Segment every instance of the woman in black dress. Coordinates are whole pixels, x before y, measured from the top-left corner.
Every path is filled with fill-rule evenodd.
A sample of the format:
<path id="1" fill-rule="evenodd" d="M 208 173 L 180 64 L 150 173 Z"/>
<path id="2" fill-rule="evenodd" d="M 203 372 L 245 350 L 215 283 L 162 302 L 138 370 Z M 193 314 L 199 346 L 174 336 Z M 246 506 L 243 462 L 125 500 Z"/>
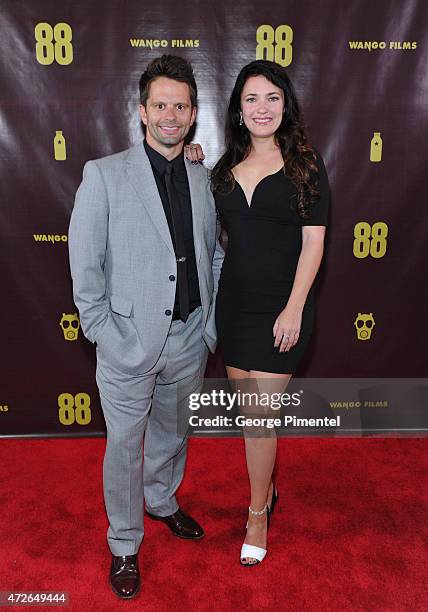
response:
<path id="1" fill-rule="evenodd" d="M 229 102 L 225 132 L 226 150 L 212 171 L 211 179 L 218 212 L 228 237 L 227 249 L 220 278 L 216 306 L 216 321 L 219 345 L 222 351 L 229 379 L 238 387 L 263 392 L 283 393 L 303 355 L 312 332 L 314 317 L 314 295 L 312 286 L 322 259 L 325 229 L 330 196 L 327 174 L 321 156 L 307 140 L 299 107 L 293 86 L 285 70 L 274 62 L 258 60 L 244 67 L 239 74 Z M 251 493 L 246 538 L 241 550 L 241 564 L 248 566 L 261 562 L 266 554 L 267 530 L 269 519 L 277 499 L 277 492 L 272 480 L 277 448 L 276 437 L 270 429 L 265 435 L 253 435 L 247 427 L 245 446 Z"/>

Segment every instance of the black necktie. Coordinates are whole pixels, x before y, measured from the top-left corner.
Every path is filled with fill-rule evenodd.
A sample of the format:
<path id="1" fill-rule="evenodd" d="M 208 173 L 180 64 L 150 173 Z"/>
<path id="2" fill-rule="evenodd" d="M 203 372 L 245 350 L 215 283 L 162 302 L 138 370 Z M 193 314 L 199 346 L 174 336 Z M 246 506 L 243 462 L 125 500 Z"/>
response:
<path id="1" fill-rule="evenodd" d="M 173 166 L 169 162 L 165 171 L 165 179 L 166 187 L 171 213 L 175 245 L 175 250 L 177 265 L 177 279 L 180 317 L 183 322 L 186 322 L 189 315 L 190 304 L 189 303 L 189 293 L 187 269 L 186 253 L 184 237 L 183 222 L 180 209 L 178 195 L 175 188 L 172 176 L 173 172 Z"/>

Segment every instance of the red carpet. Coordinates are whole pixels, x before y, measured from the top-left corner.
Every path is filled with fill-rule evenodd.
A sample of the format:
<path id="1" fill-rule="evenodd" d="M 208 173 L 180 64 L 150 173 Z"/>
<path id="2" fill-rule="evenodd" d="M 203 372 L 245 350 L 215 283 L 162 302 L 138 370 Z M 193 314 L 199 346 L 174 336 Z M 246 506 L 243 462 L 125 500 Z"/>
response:
<path id="1" fill-rule="evenodd" d="M 101 475 L 105 439 L 60 439 L 52 440 L 2 440 L 0 462 L 0 590 L 62 590 L 70 592 L 71 609 L 86 612 L 90 610 L 110 611 L 142 609 L 148 612 L 233 610 L 342 611 L 424 611 L 428 610 L 428 457 L 426 440 L 420 439 L 284 439 L 280 440 L 278 486 L 280 497 L 269 534 L 268 556 L 259 568 L 240 568 L 239 552 L 243 537 L 248 499 L 242 441 L 237 439 L 191 439 L 186 477 L 178 498 L 184 510 L 190 511 L 204 525 L 207 535 L 201 542 L 188 542 L 172 536 L 164 525 L 146 519 L 146 537 L 138 555 L 143 578 L 143 590 L 136 600 L 122 602 L 112 594 L 107 580 L 110 558 L 106 540 L 107 521 L 104 512 Z"/>

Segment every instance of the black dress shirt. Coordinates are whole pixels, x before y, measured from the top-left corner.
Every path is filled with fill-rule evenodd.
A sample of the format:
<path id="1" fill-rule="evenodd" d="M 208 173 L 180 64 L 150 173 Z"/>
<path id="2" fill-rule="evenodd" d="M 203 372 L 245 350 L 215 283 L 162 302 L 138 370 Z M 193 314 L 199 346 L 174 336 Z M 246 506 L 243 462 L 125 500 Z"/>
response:
<path id="1" fill-rule="evenodd" d="M 177 266 L 177 274 L 180 274 L 180 265 L 187 265 L 187 275 L 188 279 L 190 311 L 201 305 L 201 303 L 194 245 L 191 200 L 187 174 L 182 152 L 170 162 L 154 149 L 144 139 L 144 146 L 150 162 L 169 228 L 174 248 L 176 248 L 171 211 L 165 181 L 165 172 L 168 164 L 173 165 L 173 171 L 172 178 L 176 192 L 178 196 L 183 228 L 186 256 L 186 262 Z M 174 306 L 174 318 L 178 317 L 179 307 L 178 282 L 177 282 Z"/>

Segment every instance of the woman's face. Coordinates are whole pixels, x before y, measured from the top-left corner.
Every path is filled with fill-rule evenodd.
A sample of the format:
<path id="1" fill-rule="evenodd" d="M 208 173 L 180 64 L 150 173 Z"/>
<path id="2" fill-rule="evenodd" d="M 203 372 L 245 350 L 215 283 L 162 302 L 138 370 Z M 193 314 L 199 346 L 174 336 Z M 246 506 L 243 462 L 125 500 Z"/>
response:
<path id="1" fill-rule="evenodd" d="M 249 77 L 244 86 L 241 95 L 241 108 L 244 122 L 251 135 L 257 137 L 270 137 L 274 135 L 282 121 L 284 105 L 284 95 L 282 89 L 275 85 L 264 76 L 259 75 Z"/>

